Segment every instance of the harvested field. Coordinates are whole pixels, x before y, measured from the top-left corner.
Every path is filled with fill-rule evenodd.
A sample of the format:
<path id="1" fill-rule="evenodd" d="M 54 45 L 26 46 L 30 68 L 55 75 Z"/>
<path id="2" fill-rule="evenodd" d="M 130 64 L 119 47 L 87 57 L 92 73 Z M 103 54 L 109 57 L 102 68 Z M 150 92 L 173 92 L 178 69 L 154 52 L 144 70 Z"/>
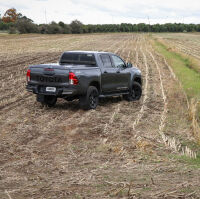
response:
<path id="1" fill-rule="evenodd" d="M 191 131 L 190 124 L 187 120 L 187 104 L 185 96 L 162 56 L 154 51 L 149 41 L 149 37 L 144 34 L 125 34 L 55 35 L 0 35 L 0 80 L 1 84 L 0 111 L 0 199 L 23 199 L 32 198 L 36 199 L 100 198 L 199 198 L 200 194 L 199 184 L 200 180 L 200 171 L 198 150 L 195 146 Z M 63 50 L 93 50 L 114 52 L 141 69 L 143 76 L 143 95 L 140 101 L 134 102 L 127 102 L 118 97 L 103 100 L 96 110 L 84 111 L 80 109 L 77 101 L 69 102 L 60 99 L 54 108 L 43 107 L 35 101 L 35 96 L 25 91 L 25 74 L 28 65 L 41 63 L 56 62 Z M 189 146 L 198 158 L 182 156 L 182 150 L 184 146 Z"/>
<path id="2" fill-rule="evenodd" d="M 155 34 L 155 37 L 165 40 L 168 44 L 180 51 L 193 57 L 200 60 L 200 34 L 196 33 L 163 33 L 159 34 Z"/>

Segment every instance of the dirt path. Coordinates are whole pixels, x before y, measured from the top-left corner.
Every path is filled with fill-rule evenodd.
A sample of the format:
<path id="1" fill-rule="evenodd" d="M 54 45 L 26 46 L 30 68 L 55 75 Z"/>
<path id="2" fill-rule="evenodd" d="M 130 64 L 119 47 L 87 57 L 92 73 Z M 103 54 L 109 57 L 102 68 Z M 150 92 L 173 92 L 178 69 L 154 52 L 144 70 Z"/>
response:
<path id="1" fill-rule="evenodd" d="M 17 54 L 9 59 L 9 55 L 1 54 L 3 62 L 0 63 L 0 71 L 4 71 L 1 80 L 0 115 L 0 198 L 4 199 L 11 198 L 19 199 L 32 198 L 54 198 L 58 199 L 73 198 L 192 198 L 198 198 L 200 193 L 199 186 L 199 168 L 195 169 L 173 157 L 178 154 L 163 141 L 161 131 L 166 135 L 173 137 L 182 134 L 187 137 L 185 133 L 188 127 L 178 123 L 173 126 L 170 121 L 171 113 L 180 118 L 184 110 L 183 106 L 178 114 L 173 112 L 174 106 L 180 106 L 179 98 L 174 98 L 175 92 L 173 88 L 176 83 L 172 76 L 162 57 L 155 53 L 151 47 L 146 36 L 142 34 L 106 34 L 104 35 L 95 35 L 88 41 L 88 36 L 82 36 L 72 37 L 75 41 L 69 44 L 68 49 L 101 50 L 115 52 L 141 69 L 143 76 L 143 95 L 140 101 L 134 102 L 127 102 L 118 97 L 108 99 L 100 103 L 96 110 L 84 111 L 79 108 L 77 101 L 71 102 L 59 100 L 55 108 L 45 108 L 35 101 L 35 97 L 24 90 L 25 82 L 24 74 L 27 65 L 31 64 L 57 61 L 60 53 L 58 49 L 63 49 L 62 42 L 57 44 L 55 52 L 34 53 L 23 58 L 23 54 Z M 54 43 L 53 39 L 41 36 L 42 42 Z M 64 43 L 71 41 L 71 37 L 64 38 Z M 56 41 L 60 41 L 60 37 L 55 36 Z M 20 40 L 26 42 L 26 37 Z M 180 96 L 185 96 L 178 90 Z M 77 39 L 79 43 L 74 43 Z"/>

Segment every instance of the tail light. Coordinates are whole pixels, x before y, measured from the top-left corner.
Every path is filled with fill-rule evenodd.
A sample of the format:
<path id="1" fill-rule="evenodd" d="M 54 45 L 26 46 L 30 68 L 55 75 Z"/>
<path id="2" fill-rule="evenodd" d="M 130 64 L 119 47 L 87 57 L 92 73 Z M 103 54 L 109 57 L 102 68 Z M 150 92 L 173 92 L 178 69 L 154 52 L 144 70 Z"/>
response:
<path id="1" fill-rule="evenodd" d="M 69 84 L 73 85 L 77 85 L 78 84 L 78 80 L 76 76 L 73 72 L 69 72 Z"/>
<path id="2" fill-rule="evenodd" d="M 31 81 L 30 80 L 30 76 L 31 70 L 29 68 L 27 71 L 27 76 L 26 74 L 27 78 L 27 82 Z"/>

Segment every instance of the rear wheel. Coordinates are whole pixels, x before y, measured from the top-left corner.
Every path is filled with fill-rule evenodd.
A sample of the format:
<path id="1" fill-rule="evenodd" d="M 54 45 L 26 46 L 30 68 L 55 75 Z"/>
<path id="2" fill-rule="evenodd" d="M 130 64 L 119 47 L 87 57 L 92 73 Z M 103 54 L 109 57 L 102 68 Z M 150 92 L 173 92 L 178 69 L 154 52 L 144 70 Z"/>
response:
<path id="1" fill-rule="evenodd" d="M 89 86 L 88 91 L 87 89 L 87 94 L 83 96 L 80 97 L 79 100 L 80 105 L 82 109 L 88 110 L 91 109 L 95 109 L 97 107 L 99 100 L 99 94 L 97 88 L 93 86 Z"/>
<path id="2" fill-rule="evenodd" d="M 135 101 L 140 99 L 142 94 L 142 89 L 141 85 L 137 82 L 134 81 L 132 85 L 132 90 L 128 93 L 130 94 L 124 95 L 123 94 L 123 98 L 128 101 Z"/>

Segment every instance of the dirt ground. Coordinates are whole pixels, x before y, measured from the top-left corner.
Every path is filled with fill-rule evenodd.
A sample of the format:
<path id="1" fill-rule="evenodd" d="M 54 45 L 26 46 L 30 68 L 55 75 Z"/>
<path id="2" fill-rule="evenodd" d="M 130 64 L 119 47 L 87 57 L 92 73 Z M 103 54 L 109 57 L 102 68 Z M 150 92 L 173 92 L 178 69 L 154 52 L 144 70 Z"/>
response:
<path id="1" fill-rule="evenodd" d="M 187 103 L 180 87 L 169 68 L 163 57 L 154 51 L 149 41 L 149 37 L 144 34 L 93 34 L 91 35 L 16 35 L 0 36 L 0 122 L 0 199 L 45 199 L 92 198 L 96 199 L 117 198 L 200 198 L 200 167 L 184 160 L 176 143 L 180 142 L 183 146 L 194 142 L 191 132 L 190 123 L 187 119 Z M 134 102 L 127 102 L 118 97 L 103 100 L 96 110 L 84 111 L 79 108 L 78 101 L 68 102 L 60 98 L 54 108 L 43 107 L 35 101 L 35 96 L 25 90 L 26 81 L 25 74 L 28 65 L 41 63 L 56 62 L 63 50 L 93 50 L 114 52 L 141 69 L 143 76 L 143 95 L 140 101 Z"/>

